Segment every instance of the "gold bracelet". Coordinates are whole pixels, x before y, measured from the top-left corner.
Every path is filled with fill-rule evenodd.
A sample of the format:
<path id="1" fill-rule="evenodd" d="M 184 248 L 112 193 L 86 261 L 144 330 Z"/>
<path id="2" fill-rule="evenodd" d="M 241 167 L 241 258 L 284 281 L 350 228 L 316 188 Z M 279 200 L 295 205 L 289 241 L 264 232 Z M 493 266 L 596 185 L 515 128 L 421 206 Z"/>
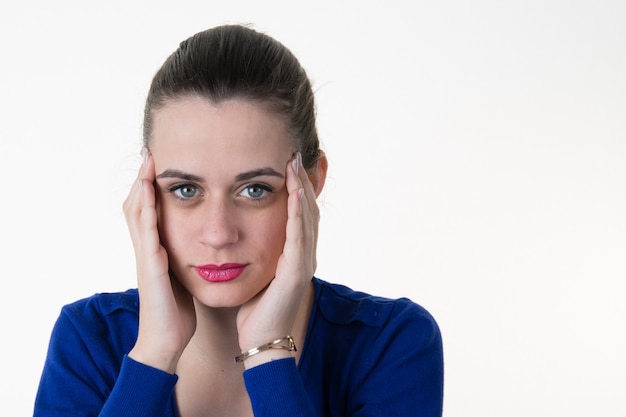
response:
<path id="1" fill-rule="evenodd" d="M 270 349 L 282 349 L 290 351 L 297 351 L 295 343 L 293 339 L 289 334 L 287 336 L 259 346 L 242 353 L 234 358 L 235 364 L 243 361 L 251 356 Z M 287 345 L 282 344 L 286 341 Z"/>

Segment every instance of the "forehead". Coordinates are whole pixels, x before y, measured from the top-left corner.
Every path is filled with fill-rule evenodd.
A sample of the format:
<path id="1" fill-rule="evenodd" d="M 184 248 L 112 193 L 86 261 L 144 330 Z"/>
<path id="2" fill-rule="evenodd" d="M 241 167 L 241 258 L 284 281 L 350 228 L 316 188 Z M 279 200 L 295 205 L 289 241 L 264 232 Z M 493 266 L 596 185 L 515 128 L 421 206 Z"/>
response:
<path id="1" fill-rule="evenodd" d="M 190 96 L 167 101 L 162 107 L 154 112 L 152 142 L 158 138 L 173 139 L 169 136 L 173 135 L 181 139 L 191 136 L 200 136 L 209 130 L 216 135 L 220 135 L 227 139 L 234 136 L 255 136 L 250 134 L 256 132 L 268 134 L 272 136 L 288 137 L 288 131 L 285 119 L 278 114 L 270 110 L 269 106 L 256 101 L 241 99 L 231 99 L 218 103 L 214 103 L 207 99 L 195 96 Z"/>
<path id="2" fill-rule="evenodd" d="M 238 161 L 263 158 L 269 160 L 285 161 L 296 150 L 289 136 L 285 120 L 265 106 L 253 101 L 241 99 L 232 99 L 216 104 L 206 99 L 197 97 L 186 97 L 169 101 L 154 113 L 152 136 L 150 144 L 151 151 L 155 158 L 155 162 L 164 161 L 191 160 L 201 158 L 205 161 L 219 159 L 228 159 L 232 165 Z"/>

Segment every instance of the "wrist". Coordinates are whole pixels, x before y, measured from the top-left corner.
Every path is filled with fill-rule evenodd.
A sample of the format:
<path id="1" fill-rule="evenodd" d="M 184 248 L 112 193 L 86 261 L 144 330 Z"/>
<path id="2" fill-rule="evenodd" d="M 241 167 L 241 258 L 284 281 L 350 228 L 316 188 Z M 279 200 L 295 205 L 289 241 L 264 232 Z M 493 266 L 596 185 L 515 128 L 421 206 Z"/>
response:
<path id="1" fill-rule="evenodd" d="M 243 363 L 246 370 L 272 361 L 290 358 L 293 357 L 293 353 L 285 350 L 269 350 L 267 351 L 261 352 L 253 356 L 246 359 Z"/>
<path id="2" fill-rule="evenodd" d="M 127 356 L 135 361 L 154 368 L 161 370 L 170 374 L 175 374 L 180 354 L 169 354 L 145 351 L 144 351 L 136 345 L 128 354 Z"/>
<path id="3" fill-rule="evenodd" d="M 297 351 L 295 343 L 291 336 L 287 335 L 287 336 L 271 341 L 249 349 L 243 352 L 234 358 L 236 363 L 243 362 L 246 368 L 247 369 L 274 360 L 289 358 L 293 356 L 292 354 Z"/>

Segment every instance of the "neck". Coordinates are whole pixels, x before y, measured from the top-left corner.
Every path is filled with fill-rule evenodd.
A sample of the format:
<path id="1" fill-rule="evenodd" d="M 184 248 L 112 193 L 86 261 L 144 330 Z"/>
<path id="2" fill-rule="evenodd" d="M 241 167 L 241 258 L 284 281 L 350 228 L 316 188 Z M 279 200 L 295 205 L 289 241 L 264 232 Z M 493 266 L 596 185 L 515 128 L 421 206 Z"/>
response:
<path id="1" fill-rule="evenodd" d="M 240 353 L 239 341 L 236 321 L 239 307 L 227 308 L 216 308 L 208 307 L 196 300 L 195 307 L 197 324 L 195 332 L 186 350 L 194 356 L 204 358 L 207 363 L 216 363 L 229 364 L 233 362 L 233 358 Z M 295 319 L 291 335 L 294 339 L 299 350 L 295 358 L 299 360 L 299 353 L 304 343 L 314 296 L 313 284 L 311 282 L 303 295 Z"/>
<path id="2" fill-rule="evenodd" d="M 213 361 L 223 361 L 232 362 L 233 358 L 239 353 L 239 346 L 236 319 L 238 308 L 213 308 L 202 305 L 200 302 L 196 301 L 195 306 L 197 324 L 195 333 L 189 343 L 188 348 L 194 349 L 196 353 Z"/>

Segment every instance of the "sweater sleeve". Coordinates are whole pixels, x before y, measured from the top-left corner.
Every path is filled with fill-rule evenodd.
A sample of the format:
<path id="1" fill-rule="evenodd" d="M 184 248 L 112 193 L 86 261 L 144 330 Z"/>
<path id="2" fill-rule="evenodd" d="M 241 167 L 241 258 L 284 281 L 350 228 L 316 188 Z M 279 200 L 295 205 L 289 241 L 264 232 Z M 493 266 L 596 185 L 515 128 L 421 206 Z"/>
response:
<path id="1" fill-rule="evenodd" d="M 163 416 L 177 380 L 176 376 L 140 363 L 133 360 L 125 355 L 118 379 L 99 416 L 100 417 L 136 417 Z"/>
<path id="2" fill-rule="evenodd" d="M 131 326 L 124 320 L 112 328 L 106 317 L 92 304 L 77 304 L 64 307 L 54 326 L 34 406 L 34 417 L 57 417 L 69 415 L 79 417 L 111 416 L 122 417 L 163 416 L 178 377 L 133 361 L 122 352 L 124 347 L 112 339 L 112 334 Z"/>
<path id="3" fill-rule="evenodd" d="M 244 371 L 244 379 L 255 417 L 289 417 L 293 416 L 312 417 L 316 415 L 297 368 L 294 357 L 269 362 Z"/>

